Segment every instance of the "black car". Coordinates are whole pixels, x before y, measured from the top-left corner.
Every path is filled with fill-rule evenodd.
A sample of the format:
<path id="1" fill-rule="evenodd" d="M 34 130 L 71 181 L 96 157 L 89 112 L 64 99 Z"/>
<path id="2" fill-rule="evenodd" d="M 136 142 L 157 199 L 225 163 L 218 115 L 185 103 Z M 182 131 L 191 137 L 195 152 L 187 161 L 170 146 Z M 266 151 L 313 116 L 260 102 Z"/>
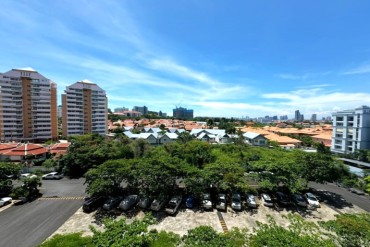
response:
<path id="1" fill-rule="evenodd" d="M 291 204 L 291 203 L 290 199 L 288 195 L 282 192 L 277 192 L 276 195 L 277 202 L 282 205 L 287 206 Z"/>
<path id="2" fill-rule="evenodd" d="M 122 200 L 122 197 L 112 197 L 110 198 L 106 201 L 105 202 L 103 205 L 103 209 L 108 211 L 113 209 L 117 207 L 118 207 L 118 206 Z"/>
<path id="3" fill-rule="evenodd" d="M 86 200 L 83 204 L 83 211 L 87 213 L 89 213 L 97 209 L 102 206 L 107 199 L 107 198 L 102 196 L 98 196 L 96 197 L 92 197 Z"/>

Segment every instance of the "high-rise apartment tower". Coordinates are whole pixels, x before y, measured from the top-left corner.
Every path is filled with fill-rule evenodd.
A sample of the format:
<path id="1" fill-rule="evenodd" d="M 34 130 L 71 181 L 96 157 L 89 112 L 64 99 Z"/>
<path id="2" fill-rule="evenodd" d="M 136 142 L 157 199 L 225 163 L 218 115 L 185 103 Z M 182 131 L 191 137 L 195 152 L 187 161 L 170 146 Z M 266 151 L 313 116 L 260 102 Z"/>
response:
<path id="1" fill-rule="evenodd" d="M 333 113 L 333 123 L 332 142 L 331 151 L 338 153 L 352 153 L 360 149 L 370 149 L 370 107 L 366 106 L 362 106 L 353 110 L 349 110 L 341 111 Z"/>
<path id="2" fill-rule="evenodd" d="M 105 91 L 98 86 L 98 85 L 87 80 L 83 80 L 75 83 L 67 87 L 64 94 L 62 96 L 62 131 L 64 136 L 79 135 L 92 133 L 105 134 L 107 133 L 107 99 Z"/>
<path id="3" fill-rule="evenodd" d="M 13 69 L 5 73 L 0 73 L 0 141 L 25 141 L 40 142 L 52 139 L 57 139 L 58 135 L 57 110 L 57 93 L 56 84 L 31 68 L 25 68 L 21 69 Z"/>

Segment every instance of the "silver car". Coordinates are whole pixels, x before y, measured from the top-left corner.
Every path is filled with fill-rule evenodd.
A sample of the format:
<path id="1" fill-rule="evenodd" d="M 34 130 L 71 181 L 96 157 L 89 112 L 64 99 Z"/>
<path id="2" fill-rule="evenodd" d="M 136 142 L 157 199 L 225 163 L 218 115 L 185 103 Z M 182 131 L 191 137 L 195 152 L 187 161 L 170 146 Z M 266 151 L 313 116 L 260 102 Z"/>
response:
<path id="1" fill-rule="evenodd" d="M 166 199 L 162 199 L 164 198 L 160 199 L 154 199 L 152 203 L 151 204 L 150 209 L 154 211 L 160 211 L 164 206 L 166 202 Z"/>
<path id="2" fill-rule="evenodd" d="M 240 194 L 236 193 L 235 192 L 232 196 L 231 208 L 234 210 L 239 211 L 243 210 L 242 209 L 242 203 Z"/>
<path id="3" fill-rule="evenodd" d="M 252 194 L 247 194 L 246 197 L 246 203 L 248 207 L 253 208 L 257 208 L 258 206 L 256 201 L 256 197 Z"/>
<path id="4" fill-rule="evenodd" d="M 165 209 L 165 212 L 172 215 L 176 214 L 178 210 L 182 200 L 182 197 L 180 196 L 173 196 L 170 200 Z"/>
<path id="5" fill-rule="evenodd" d="M 12 202 L 12 198 L 10 197 L 4 197 L 0 199 L 0 206 L 4 206 L 11 203 Z"/>

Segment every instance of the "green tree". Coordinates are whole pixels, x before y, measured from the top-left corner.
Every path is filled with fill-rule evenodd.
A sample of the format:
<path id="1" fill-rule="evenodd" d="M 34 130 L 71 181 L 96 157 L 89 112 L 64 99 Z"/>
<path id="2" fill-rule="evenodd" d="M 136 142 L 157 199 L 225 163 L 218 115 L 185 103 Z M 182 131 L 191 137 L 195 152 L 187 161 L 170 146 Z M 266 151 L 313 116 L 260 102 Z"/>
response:
<path id="1" fill-rule="evenodd" d="M 92 241 L 95 246 L 119 247 L 124 246 L 131 247 L 144 246 L 149 246 L 152 240 L 152 236 L 148 233 L 148 226 L 154 223 L 155 221 L 153 217 L 149 215 L 146 215 L 143 220 L 139 220 L 135 219 L 129 224 L 127 223 L 125 218 L 119 220 L 105 219 L 104 224 L 105 228 L 103 232 L 91 227 L 93 234 Z"/>
<path id="2" fill-rule="evenodd" d="M 337 219 L 325 222 L 319 222 L 323 227 L 328 230 L 333 231 L 340 237 L 340 242 L 342 246 L 351 246 L 355 247 L 366 246 L 370 246 L 370 214 L 366 213 L 362 214 L 344 214 L 336 215 L 336 218 Z"/>
<path id="3" fill-rule="evenodd" d="M 302 217 L 296 214 L 289 214 L 286 216 L 282 216 L 289 220 L 290 224 L 286 227 L 281 226 L 277 224 L 275 220 L 270 216 L 268 218 L 268 223 L 264 224 L 257 221 L 258 228 L 254 229 L 254 233 L 249 235 L 248 246 L 252 247 L 269 246 L 280 246 L 303 247 L 315 247 L 319 246 L 326 247 L 333 247 L 337 246 L 336 244 L 334 235 L 328 234 L 322 232 L 318 225 L 312 222 L 305 221 Z"/>
<path id="4" fill-rule="evenodd" d="M 182 143 L 186 143 L 189 142 L 195 138 L 191 135 L 190 134 L 189 132 L 185 131 L 181 133 L 178 136 L 178 142 Z"/>
<path id="5" fill-rule="evenodd" d="M 366 188 L 366 190 L 369 194 L 370 192 L 370 175 L 368 176 L 363 180 L 367 183 Z"/>
<path id="6" fill-rule="evenodd" d="M 82 237 L 82 233 L 72 233 L 68 234 L 62 234 L 64 235 L 58 234 L 54 235 L 52 238 L 46 241 L 39 246 L 40 247 L 92 247 L 96 246 L 92 244 L 92 237 L 86 236 L 88 237 Z"/>
<path id="7" fill-rule="evenodd" d="M 226 238 L 222 235 L 217 233 L 212 227 L 208 226 L 200 226 L 193 229 L 189 230 L 187 235 L 184 238 L 185 247 L 214 247 L 227 246 Z"/>

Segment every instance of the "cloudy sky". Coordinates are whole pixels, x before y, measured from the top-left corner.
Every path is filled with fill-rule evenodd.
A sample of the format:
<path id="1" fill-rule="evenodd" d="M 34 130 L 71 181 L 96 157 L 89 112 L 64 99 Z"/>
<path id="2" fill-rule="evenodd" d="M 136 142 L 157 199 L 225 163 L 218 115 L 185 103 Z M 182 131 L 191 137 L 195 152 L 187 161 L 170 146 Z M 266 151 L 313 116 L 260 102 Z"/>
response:
<path id="1" fill-rule="evenodd" d="M 170 116 L 175 105 L 193 109 L 196 116 L 254 117 L 269 115 L 294 115 L 294 110 L 299 109 L 308 119 L 312 113 L 327 117 L 331 112 L 342 109 L 349 109 L 362 105 L 370 105 L 370 1 L 308 1 L 186 0 L 133 0 L 129 1 L 69 0 L 38 1 L 28 0 L 0 0 L 0 72 L 5 72 L 13 68 L 31 67 L 58 84 L 58 94 L 62 93 L 66 86 L 83 79 L 93 81 L 106 90 L 110 108 L 146 105 L 150 110 L 167 112 Z"/>

